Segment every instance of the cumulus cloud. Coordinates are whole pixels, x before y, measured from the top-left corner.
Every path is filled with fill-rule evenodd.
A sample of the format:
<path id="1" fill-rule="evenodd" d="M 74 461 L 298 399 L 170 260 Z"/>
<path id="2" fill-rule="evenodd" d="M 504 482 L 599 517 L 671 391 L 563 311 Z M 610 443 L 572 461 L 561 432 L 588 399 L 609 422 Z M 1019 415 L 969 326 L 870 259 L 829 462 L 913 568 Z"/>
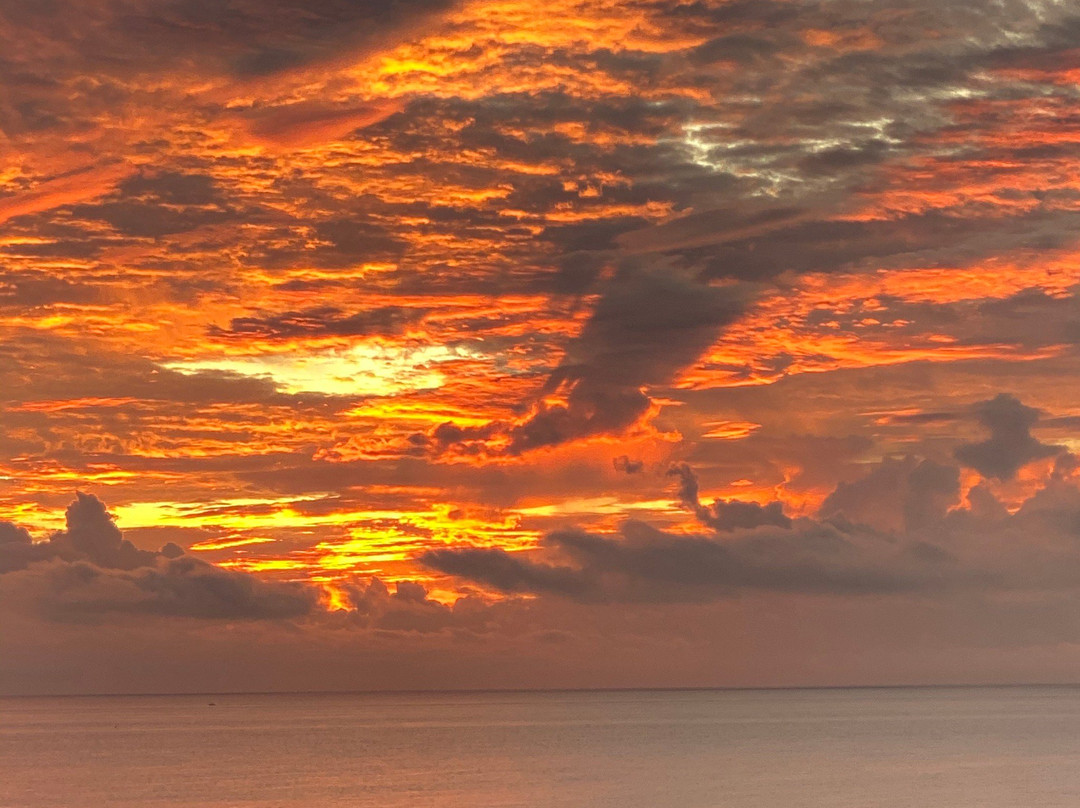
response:
<path id="1" fill-rule="evenodd" d="M 697 478 L 688 464 L 676 464 L 667 472 L 678 480 L 678 501 L 716 535 L 691 535 L 667 532 L 636 520 L 625 521 L 614 536 L 575 530 L 553 530 L 535 550 L 510 552 L 491 548 L 452 548 L 426 551 L 418 560 L 429 568 L 503 592 L 551 595 L 582 602 L 687 602 L 728 598 L 742 592 L 779 592 L 844 596 L 899 593 L 923 596 L 966 590 L 988 596 L 1012 590 L 1052 591 L 1075 588 L 1080 565 L 1075 536 L 1080 494 L 1074 479 L 1075 459 L 1064 454 L 1046 484 L 1013 513 L 1006 509 L 985 484 L 972 488 L 962 504 L 959 466 L 912 455 L 882 459 L 854 481 L 838 483 L 813 518 L 790 519 L 779 505 L 720 500 L 707 507 L 701 503 Z M 977 410 L 999 428 L 993 458 L 1012 447 L 1012 457 L 1033 457 L 1036 451 L 1015 435 L 1025 436 L 1036 413 L 1009 396 L 999 396 Z M 1059 452 L 1055 446 L 1037 450 L 1040 457 Z M 1017 540 L 1037 536 L 1037 543 Z"/>
<path id="2" fill-rule="evenodd" d="M 822 504 L 818 514 L 824 517 L 840 517 L 884 531 L 902 532 L 930 525 L 944 517 L 949 508 L 957 503 L 960 490 L 959 469 L 912 456 L 888 457 L 872 468 L 862 477 L 852 482 L 841 482 Z"/>
<path id="3" fill-rule="evenodd" d="M 129 570 L 155 562 L 156 554 L 138 549 L 124 538 L 102 501 L 95 496 L 79 492 L 75 501 L 65 511 L 66 529 L 53 534 L 47 544 L 55 550 L 59 557 L 69 560 L 85 560 L 99 567 Z"/>
<path id="4" fill-rule="evenodd" d="M 95 621 L 108 614 L 154 615 L 208 619 L 275 619 L 300 617 L 310 612 L 317 602 L 313 588 L 268 582 L 244 573 L 228 571 L 186 555 L 172 542 L 158 552 L 140 550 L 126 540 L 99 498 L 80 492 L 66 511 L 66 527 L 42 542 L 31 543 L 29 533 L 9 523 L 0 523 L 0 572 L 4 589 L 23 608 L 57 621 Z"/>
<path id="5" fill-rule="evenodd" d="M 247 574 L 224 570 L 197 559 L 185 555 L 171 559 L 162 557 L 153 564 L 127 569 L 107 569 L 83 561 L 67 562 L 57 560 L 35 565 L 12 575 L 4 583 L 12 588 L 16 597 L 22 596 L 30 600 L 30 607 L 49 619 L 70 622 L 96 622 L 110 615 L 162 616 L 220 620 L 256 620 L 297 618 L 308 614 L 316 604 L 314 592 L 310 588 L 265 582 Z"/>
<path id="6" fill-rule="evenodd" d="M 483 608 L 473 609 L 469 598 L 462 598 L 452 606 L 430 599 L 426 586 L 414 581 L 398 581 L 392 592 L 383 581 L 376 577 L 365 583 L 360 582 L 346 585 L 342 589 L 351 609 L 346 613 L 339 613 L 335 616 L 352 628 L 411 634 L 430 634 L 450 629 L 482 629 L 484 622 Z"/>
<path id="7" fill-rule="evenodd" d="M 48 557 L 48 552 L 45 548 L 32 544 L 32 539 L 30 534 L 27 530 L 9 522 L 0 522 L 0 574 L 23 568 L 35 561 L 42 560 Z"/>
<path id="8" fill-rule="evenodd" d="M 990 437 L 984 441 L 960 445 L 955 451 L 955 457 L 966 466 L 973 468 L 985 477 L 1007 480 L 1014 478 L 1019 469 L 1031 462 L 1064 452 L 1064 447 L 1044 444 L 1031 435 L 1030 429 L 1039 421 L 1039 411 L 1023 404 L 1012 395 L 1003 393 L 990 400 L 978 403 L 973 409 L 974 414 L 981 425 L 990 431 Z"/>
<path id="9" fill-rule="evenodd" d="M 13 544 L 29 545 L 32 541 L 32 537 L 28 531 L 10 522 L 0 522 L 0 545 Z"/>

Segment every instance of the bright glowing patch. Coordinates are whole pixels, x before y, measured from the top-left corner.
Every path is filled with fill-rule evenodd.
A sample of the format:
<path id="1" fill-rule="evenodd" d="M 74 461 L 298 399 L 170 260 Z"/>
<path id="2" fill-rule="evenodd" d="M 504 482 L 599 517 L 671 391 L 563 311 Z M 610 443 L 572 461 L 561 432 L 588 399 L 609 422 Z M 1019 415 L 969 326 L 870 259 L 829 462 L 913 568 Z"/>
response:
<path id="1" fill-rule="evenodd" d="M 202 541 L 189 546 L 189 551 L 209 551 L 227 549 L 256 544 L 272 543 L 275 539 L 263 537 L 226 537 L 222 539 Z"/>
<path id="2" fill-rule="evenodd" d="M 667 512 L 674 509 L 670 500 L 624 501 L 614 497 L 597 497 L 584 499 L 570 499 L 555 503 L 518 508 L 514 511 L 523 516 L 536 516 L 545 517 L 601 514 L 606 515 L 619 515 L 627 512 L 639 510 L 659 512 Z"/>
<path id="3" fill-rule="evenodd" d="M 438 367 L 449 362 L 477 358 L 478 354 L 464 347 L 436 345 L 414 347 L 390 346 L 377 343 L 363 343 L 340 349 L 323 350 L 306 354 L 261 354 L 220 359 L 199 359 L 166 363 L 165 367 L 187 374 L 206 372 L 221 372 L 270 380 L 283 391 L 291 394 L 311 392 L 335 395 L 377 396 L 392 395 L 411 391 L 437 389 L 445 383 L 445 375 Z"/>

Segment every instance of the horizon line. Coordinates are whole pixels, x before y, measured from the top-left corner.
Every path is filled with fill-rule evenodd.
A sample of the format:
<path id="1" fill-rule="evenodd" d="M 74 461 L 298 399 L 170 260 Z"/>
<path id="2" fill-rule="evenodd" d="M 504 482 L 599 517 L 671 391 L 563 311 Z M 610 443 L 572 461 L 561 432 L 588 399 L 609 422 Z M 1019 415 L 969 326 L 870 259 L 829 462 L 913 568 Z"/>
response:
<path id="1" fill-rule="evenodd" d="M 996 689 L 1053 688 L 1067 689 L 1080 687 L 1080 681 L 1068 682 L 959 683 L 815 685 L 737 686 L 668 686 L 644 687 L 463 688 L 358 689 L 354 690 L 257 690 L 150 692 L 49 693 L 0 693 L 0 699 L 68 698 L 117 698 L 261 696 L 371 696 L 438 695 L 627 693 L 762 692 L 864 690 Z"/>

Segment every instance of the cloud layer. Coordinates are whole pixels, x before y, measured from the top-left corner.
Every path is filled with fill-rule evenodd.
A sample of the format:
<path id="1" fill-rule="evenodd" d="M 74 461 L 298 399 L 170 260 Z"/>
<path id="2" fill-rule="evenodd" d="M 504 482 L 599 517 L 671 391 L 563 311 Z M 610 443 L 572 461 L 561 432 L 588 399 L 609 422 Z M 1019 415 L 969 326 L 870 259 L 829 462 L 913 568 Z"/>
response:
<path id="1" fill-rule="evenodd" d="M 82 492 L 66 511 L 66 529 L 54 533 L 44 542 L 32 543 L 28 532 L 8 522 L 0 523 L 0 576 L 13 597 L 54 620 L 97 621 L 110 614 L 156 615 L 213 619 L 270 619 L 303 617 L 316 605 L 315 593 L 302 587 L 262 581 L 244 573 L 230 572 L 184 554 L 182 548 L 170 542 L 158 552 L 140 550 L 124 538 L 100 500 Z"/>
<path id="2" fill-rule="evenodd" d="M 611 660 L 630 664 L 637 643 L 700 673 L 718 662 L 668 644 L 674 624 L 726 642 L 741 636 L 736 610 L 808 671 L 823 654 L 792 637 L 782 616 L 808 608 L 829 625 L 813 636 L 851 663 L 842 628 L 864 613 L 908 628 L 891 646 L 866 624 L 859 640 L 885 660 L 920 633 L 894 602 L 950 631 L 1014 649 L 1026 624 L 1050 646 L 1074 642 L 1066 609 L 1079 414 L 1068 383 L 1080 373 L 1077 228 L 1076 14 L 1066 4 L 1045 2 L 643 0 L 526 2 L 77 0 L 62 4 L 0 2 L 0 520 L 0 588 L 40 671 L 57 648 L 123 623 L 146 649 L 156 620 L 213 645 L 236 620 L 277 647 L 335 649 L 345 636 L 403 645 L 378 657 L 386 664 L 441 643 L 475 665 L 511 652 L 605 676 L 577 651 L 602 637 Z"/>

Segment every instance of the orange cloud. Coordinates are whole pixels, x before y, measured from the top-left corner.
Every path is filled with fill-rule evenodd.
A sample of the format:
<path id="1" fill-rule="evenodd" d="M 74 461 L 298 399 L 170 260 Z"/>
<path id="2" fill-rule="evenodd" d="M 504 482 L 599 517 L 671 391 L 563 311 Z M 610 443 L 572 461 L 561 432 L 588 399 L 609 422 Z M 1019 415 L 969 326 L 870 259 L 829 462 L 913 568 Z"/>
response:
<path id="1" fill-rule="evenodd" d="M 102 165 L 90 166 L 40 182 L 27 191 L 16 192 L 6 197 L 0 197 L 0 223 L 16 217 L 45 212 L 61 206 L 94 200 L 108 193 L 123 179 L 135 173 L 135 165 L 122 161 L 114 161 Z"/>

